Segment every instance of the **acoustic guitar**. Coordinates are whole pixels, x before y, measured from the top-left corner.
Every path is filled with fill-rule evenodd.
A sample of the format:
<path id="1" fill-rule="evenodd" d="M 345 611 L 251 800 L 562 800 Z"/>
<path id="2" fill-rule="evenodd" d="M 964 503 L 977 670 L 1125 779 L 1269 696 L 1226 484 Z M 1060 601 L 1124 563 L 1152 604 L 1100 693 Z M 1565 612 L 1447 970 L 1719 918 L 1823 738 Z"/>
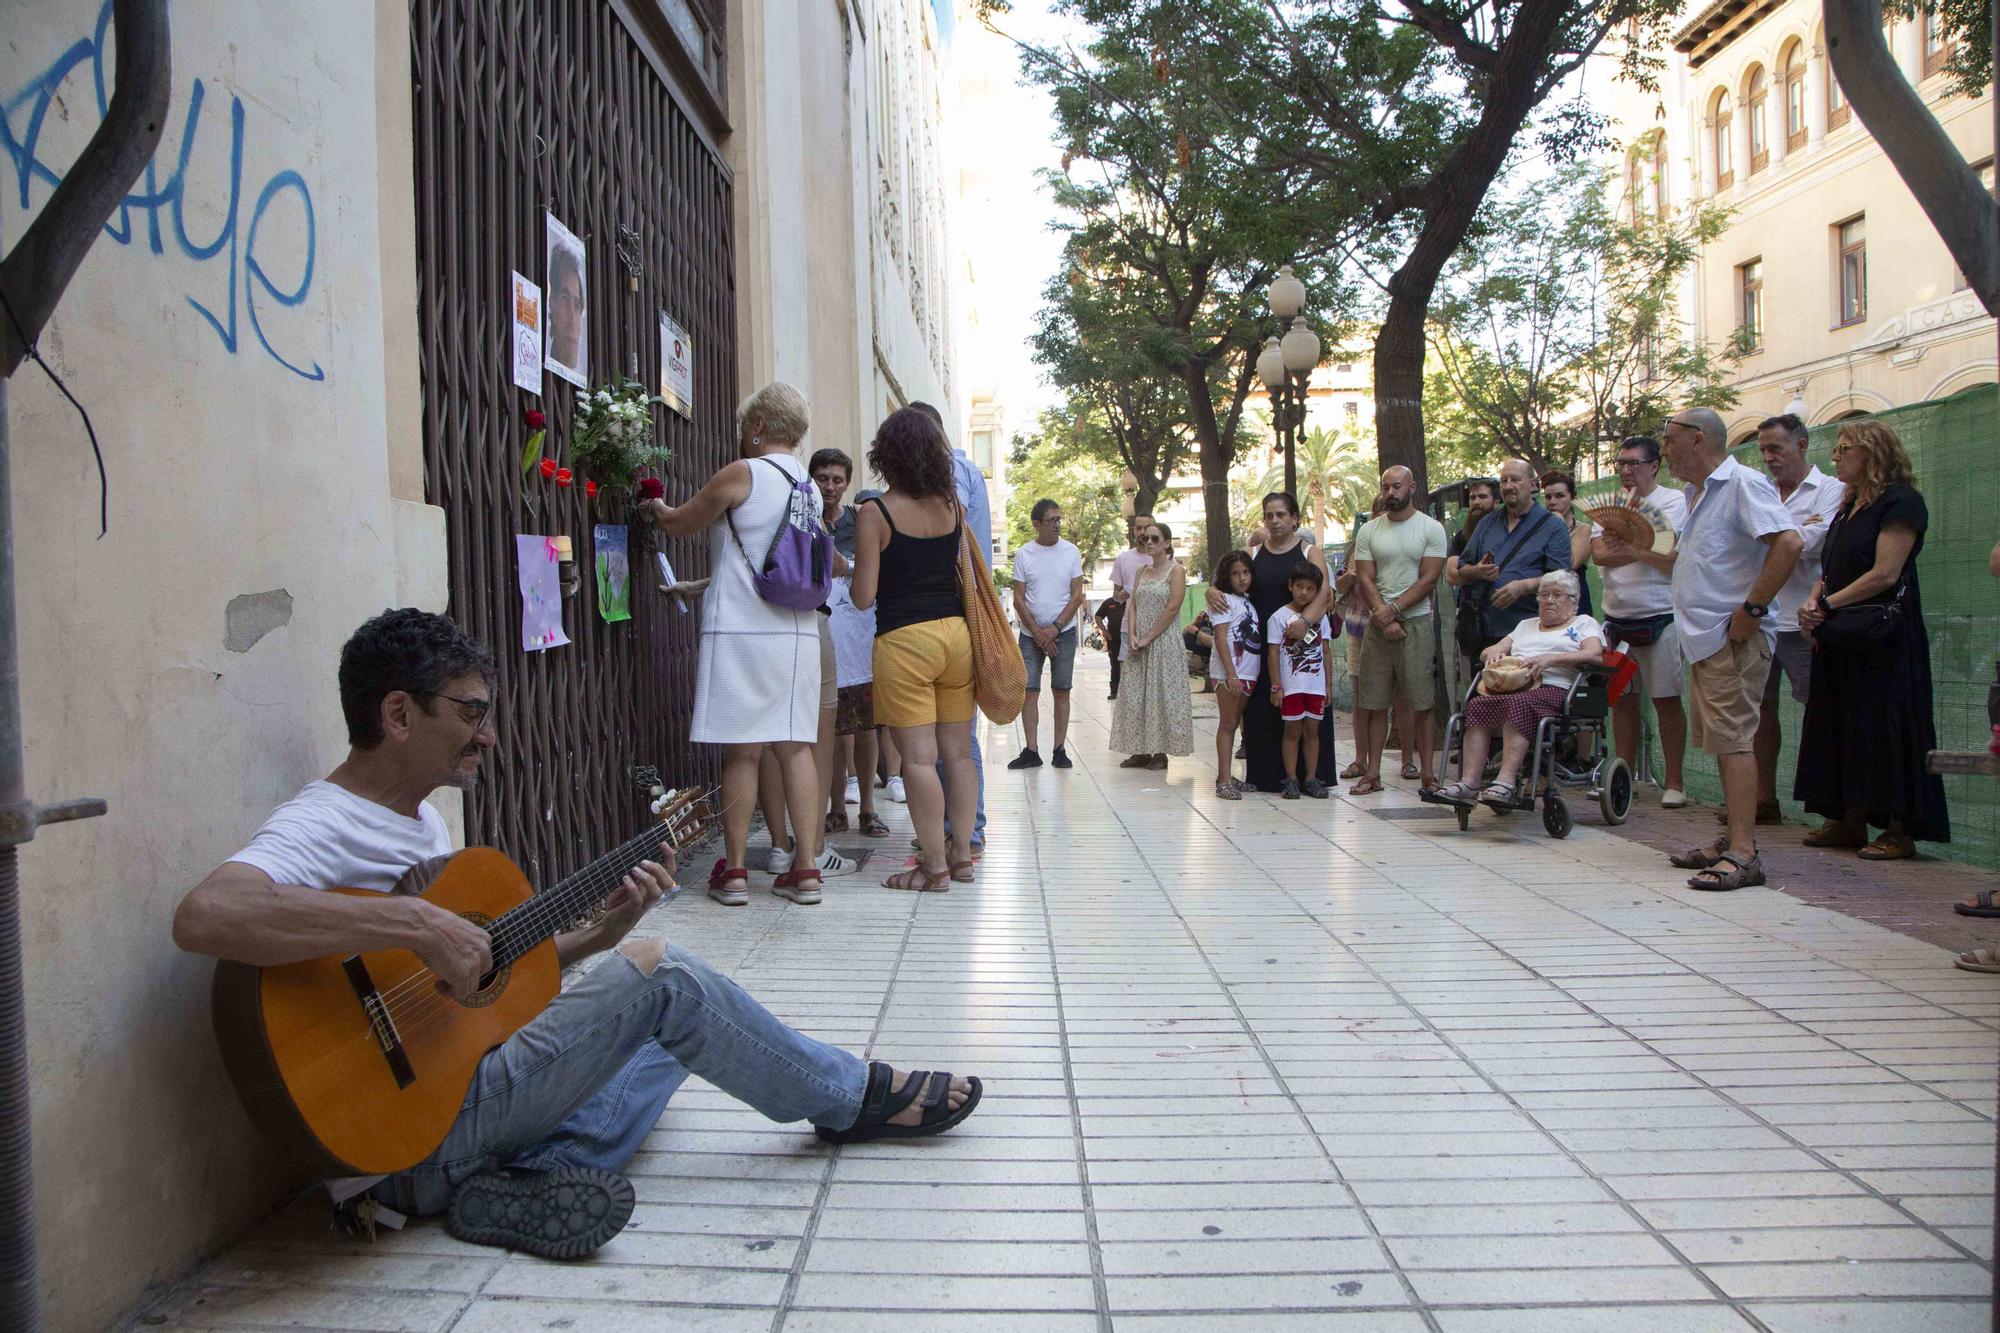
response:
<path id="1" fill-rule="evenodd" d="M 407 949 L 335 956 L 269 968 L 219 962 L 212 982 L 212 1015 L 227 1072 L 252 1120 L 325 1176 L 383 1175 L 409 1168 L 435 1151 L 456 1119 L 480 1059 L 540 1013 L 559 992 L 561 978 L 554 937 L 592 915 L 633 868 L 656 856 L 663 841 L 677 850 L 698 838 L 714 817 L 706 793 L 695 790 L 668 798 L 657 811 L 659 822 L 541 894 L 507 856 L 478 846 L 416 866 L 395 886 L 489 929 L 493 967 L 474 994 L 455 999 L 440 992 L 435 974 Z M 371 891 L 339 888 L 328 891 L 366 896 Z"/>

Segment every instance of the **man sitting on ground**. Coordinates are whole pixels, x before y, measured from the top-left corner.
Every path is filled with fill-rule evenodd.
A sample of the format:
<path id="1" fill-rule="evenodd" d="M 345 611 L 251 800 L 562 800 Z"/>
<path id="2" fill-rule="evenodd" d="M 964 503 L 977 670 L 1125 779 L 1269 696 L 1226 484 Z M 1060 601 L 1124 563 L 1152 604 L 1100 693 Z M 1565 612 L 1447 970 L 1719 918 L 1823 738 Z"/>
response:
<path id="1" fill-rule="evenodd" d="M 615 888 L 599 921 L 554 939 L 564 966 L 604 950 L 616 951 L 481 1061 L 456 1122 L 440 1146 L 420 1164 L 378 1181 L 331 1182 L 337 1198 L 368 1187 L 386 1207 L 417 1215 L 444 1212 L 455 1236 L 554 1258 L 574 1258 L 596 1249 L 622 1229 L 634 1206 L 634 1189 L 619 1171 L 655 1124 L 670 1095 L 692 1072 L 779 1122 L 809 1120 L 834 1143 L 935 1134 L 957 1125 L 978 1105 L 978 1079 L 903 1074 L 798 1033 L 701 960 L 656 938 L 626 938 L 646 910 L 674 887 L 674 856 L 665 846 L 660 861 L 644 863 Z M 390 892 L 411 869 L 452 852 L 446 827 L 424 797 L 439 786 L 470 786 L 496 742 L 493 658 L 445 617 L 405 608 L 386 612 L 361 626 L 342 649 L 338 684 L 352 748 L 337 769 L 276 810 L 245 847 L 187 894 L 174 914 L 173 940 L 185 950 L 254 966 L 277 966 L 340 954 L 407 948 L 430 967 L 449 996 L 472 996 L 492 964 L 488 931 L 420 897 Z M 320 892 L 335 887 L 375 890 L 379 897 Z"/>

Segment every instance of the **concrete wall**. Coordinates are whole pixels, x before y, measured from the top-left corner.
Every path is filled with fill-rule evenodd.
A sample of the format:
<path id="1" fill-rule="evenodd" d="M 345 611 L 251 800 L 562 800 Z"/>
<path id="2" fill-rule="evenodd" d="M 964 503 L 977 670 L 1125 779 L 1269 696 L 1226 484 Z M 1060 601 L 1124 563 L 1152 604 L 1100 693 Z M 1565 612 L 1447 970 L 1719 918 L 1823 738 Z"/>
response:
<path id="1" fill-rule="evenodd" d="M 333 678 L 338 647 L 358 622 L 389 604 L 444 605 L 444 516 L 423 504 L 414 333 L 407 8 L 397 0 L 326 5 L 297 0 L 215 0 L 172 7 L 174 95 L 152 185 L 157 207 L 128 207 L 95 245 L 41 345 L 94 419 L 111 477 L 110 535 L 97 540 L 97 482 L 80 422 L 33 367 L 10 382 L 29 787 L 38 799 L 104 795 L 109 818 L 47 829 L 24 850 L 23 874 L 40 1246 L 49 1328 L 94 1329 L 261 1214 L 290 1183 L 257 1141 L 223 1078 L 208 1025 L 206 964 L 172 949 L 168 917 L 182 892 L 243 842 L 271 806 L 336 763 L 345 746 Z M 0 85 L 16 154 L 0 158 L 0 231 L 16 239 L 71 162 L 100 118 L 93 78 L 99 0 L 7 6 Z"/>

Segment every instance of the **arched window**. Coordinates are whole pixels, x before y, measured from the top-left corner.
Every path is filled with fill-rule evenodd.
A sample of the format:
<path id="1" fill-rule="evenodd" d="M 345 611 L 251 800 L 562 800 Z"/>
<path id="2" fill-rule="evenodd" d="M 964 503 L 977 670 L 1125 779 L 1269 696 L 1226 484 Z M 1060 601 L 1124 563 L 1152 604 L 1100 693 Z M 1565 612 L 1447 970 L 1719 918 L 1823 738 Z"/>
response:
<path id="1" fill-rule="evenodd" d="M 1716 90 L 1711 103 L 1711 149 L 1716 167 L 1716 185 L 1719 190 L 1730 187 L 1734 180 L 1732 145 L 1732 108 L 1727 90 Z"/>
<path id="2" fill-rule="evenodd" d="M 1801 43 L 1794 41 L 1786 49 L 1780 61 L 1781 79 L 1784 95 L 1784 130 L 1787 152 L 1795 151 L 1805 146 L 1808 135 L 1805 94 L 1805 62 Z"/>
<path id="3" fill-rule="evenodd" d="M 1846 125 L 1850 118 L 1850 109 L 1830 60 L 1825 60 L 1825 74 L 1827 105 L 1827 127 L 1829 131 Z"/>
<path id="4" fill-rule="evenodd" d="M 1758 65 L 1751 72 L 1746 85 L 1746 111 L 1748 123 L 1749 172 L 1754 173 L 1762 170 L 1768 165 L 1769 149 L 1768 85 L 1764 69 Z"/>
<path id="5" fill-rule="evenodd" d="M 1650 168 L 1654 215 L 1664 219 L 1668 211 L 1667 176 L 1667 163 L 1664 130 L 1656 130 L 1652 139 Z"/>
<path id="6" fill-rule="evenodd" d="M 1643 145 L 1636 145 L 1628 151 L 1626 169 L 1626 196 L 1631 215 L 1635 223 L 1648 217 L 1649 198 L 1646 186 L 1643 159 Z"/>

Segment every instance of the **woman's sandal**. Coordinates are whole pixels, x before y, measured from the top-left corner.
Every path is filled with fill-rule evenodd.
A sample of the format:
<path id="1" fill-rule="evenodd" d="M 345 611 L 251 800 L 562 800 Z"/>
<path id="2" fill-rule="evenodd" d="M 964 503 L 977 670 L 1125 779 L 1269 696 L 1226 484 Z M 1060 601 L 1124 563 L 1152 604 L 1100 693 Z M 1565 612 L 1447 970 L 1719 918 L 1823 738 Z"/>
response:
<path id="1" fill-rule="evenodd" d="M 1670 855 L 1670 864 L 1677 868 L 1695 870 L 1705 870 L 1715 865 L 1727 855 L 1729 849 L 1727 835 L 1721 835 L 1713 844 Z"/>
<path id="2" fill-rule="evenodd" d="M 1956 967 L 1969 971 L 1983 973 L 2000 973 L 2000 949 L 1989 947 L 1982 947 L 1958 955 L 1953 962 Z"/>
<path id="3" fill-rule="evenodd" d="M 829 833 L 849 831 L 849 822 L 845 812 L 839 813 L 829 813 L 826 817 L 824 824 L 824 832 Z"/>
<path id="4" fill-rule="evenodd" d="M 747 906 L 749 871 L 741 867 L 729 867 L 725 859 L 718 858 L 708 879 L 708 893 L 710 897 L 726 906 Z M 727 886 L 733 882 L 738 882 L 740 887 L 732 888 Z"/>
<path id="5" fill-rule="evenodd" d="M 816 905 L 822 901 L 822 876 L 817 867 L 809 866 L 803 869 L 795 869 L 779 875 L 774 879 L 773 892 L 778 896 L 801 905 Z"/>
<path id="6" fill-rule="evenodd" d="M 1859 849 L 1866 844 L 1865 836 L 1858 836 L 1850 831 L 1844 824 L 1836 820 L 1828 820 L 1818 828 L 1807 833 L 1801 841 L 1804 846 L 1823 849 Z"/>
<path id="7" fill-rule="evenodd" d="M 1988 889 L 1979 891 L 1972 903 L 1958 902 L 1954 903 L 1954 911 L 1960 915 L 1985 918 L 2000 918 L 2000 904 L 1996 904 L 1996 895 L 2000 890 Z"/>
<path id="8" fill-rule="evenodd" d="M 1350 780 L 1360 777 L 1366 770 L 1366 764 L 1357 758 L 1339 771 L 1339 777 L 1343 780 Z"/>
<path id="9" fill-rule="evenodd" d="M 1872 843 L 1857 850 L 1858 858 L 1873 861 L 1888 861 L 1914 858 L 1916 854 L 1914 840 L 1905 835 L 1892 835 L 1885 832 Z"/>
<path id="10" fill-rule="evenodd" d="M 865 836 L 879 838 L 890 836 L 891 831 L 888 825 L 873 811 L 861 816 L 859 831 Z"/>
<path id="11" fill-rule="evenodd" d="M 1702 869 L 1687 881 L 1688 888 L 1707 891 L 1727 891 L 1762 885 L 1767 882 L 1759 857 L 1754 854 L 1747 857 L 1733 851 L 1725 851 L 1713 865 Z M 1725 861 L 1734 868 L 1726 870 L 1721 867 Z"/>
<path id="12" fill-rule="evenodd" d="M 982 1096 L 982 1083 L 977 1077 L 968 1077 L 970 1091 L 964 1102 L 954 1111 L 947 1106 L 952 1075 L 944 1072 L 914 1071 L 907 1076 L 901 1089 L 892 1092 L 894 1073 L 890 1065 L 871 1060 L 861 1113 L 852 1127 L 840 1131 L 821 1126 L 815 1130 L 820 1139 L 835 1144 L 861 1143 L 877 1139 L 918 1138 L 941 1134 L 965 1120 L 977 1106 Z M 896 1125 L 888 1122 L 914 1102 L 922 1106 L 922 1118 L 918 1125 Z"/>
<path id="13" fill-rule="evenodd" d="M 1418 765 L 1412 762 L 1404 764 L 1401 770 L 1401 777 L 1405 780 L 1415 780 L 1419 778 L 1421 771 Z"/>
<path id="14" fill-rule="evenodd" d="M 977 863 L 972 859 L 950 862 L 947 871 L 951 881 L 959 883 L 975 883 L 975 871 Z"/>
<path id="15" fill-rule="evenodd" d="M 1510 814 L 1515 807 L 1517 784 L 1494 781 L 1479 791 L 1476 799 L 1498 814 Z"/>
<path id="16" fill-rule="evenodd" d="M 1364 777 L 1350 784 L 1347 795 L 1354 796 L 1379 793 L 1385 789 L 1380 781 Z"/>
<path id="17" fill-rule="evenodd" d="M 1463 781 L 1419 791 L 1419 798 L 1425 802 L 1469 808 L 1478 802 L 1478 791 L 1473 785 Z"/>
<path id="18" fill-rule="evenodd" d="M 882 881 L 883 887 L 901 891 L 928 892 L 948 892 L 951 879 L 950 868 L 933 873 L 918 865 L 893 875 Z"/>

